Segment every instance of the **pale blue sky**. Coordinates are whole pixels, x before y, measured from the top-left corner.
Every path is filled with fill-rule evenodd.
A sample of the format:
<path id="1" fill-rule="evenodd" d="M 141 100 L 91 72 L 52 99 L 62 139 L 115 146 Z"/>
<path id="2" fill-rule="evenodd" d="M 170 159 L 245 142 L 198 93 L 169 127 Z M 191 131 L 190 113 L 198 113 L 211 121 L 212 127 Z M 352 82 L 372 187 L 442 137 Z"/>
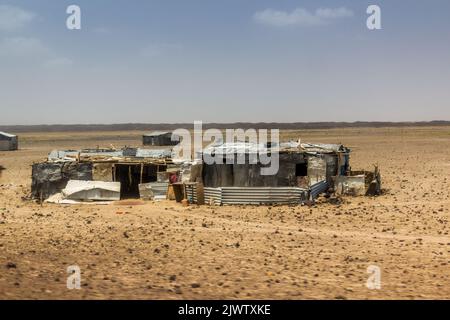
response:
<path id="1" fill-rule="evenodd" d="M 167 0 L 154 1 L 54 0 L 0 1 L 0 125 L 20 124 L 158 122 L 227 122 L 248 121 L 252 122 L 341 121 L 391 121 L 450 120 L 450 1 L 367 1 Z M 71 4 L 80 5 L 82 12 L 82 30 L 69 31 L 66 27 L 66 7 Z M 382 11 L 382 30 L 371 31 L 366 28 L 366 9 L 369 4 L 378 4 Z"/>

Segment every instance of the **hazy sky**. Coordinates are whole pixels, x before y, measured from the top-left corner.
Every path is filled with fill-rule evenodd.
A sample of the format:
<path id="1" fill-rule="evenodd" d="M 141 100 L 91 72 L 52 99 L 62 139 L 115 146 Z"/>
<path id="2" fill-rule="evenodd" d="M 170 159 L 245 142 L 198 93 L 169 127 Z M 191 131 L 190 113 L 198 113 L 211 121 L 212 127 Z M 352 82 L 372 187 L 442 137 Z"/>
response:
<path id="1" fill-rule="evenodd" d="M 24 0 L 0 1 L 0 125 L 69 123 L 178 122 L 201 120 L 206 122 L 265 121 L 293 122 L 298 121 L 387 121 L 450 120 L 450 1 L 399 1 L 374 1 L 186 0 L 135 1 L 77 0 Z M 379 4 L 382 14 L 382 30 L 368 30 L 366 26 L 368 4 Z M 81 30 L 67 30 L 66 25 L 66 9 L 71 3 L 81 6 Z"/>

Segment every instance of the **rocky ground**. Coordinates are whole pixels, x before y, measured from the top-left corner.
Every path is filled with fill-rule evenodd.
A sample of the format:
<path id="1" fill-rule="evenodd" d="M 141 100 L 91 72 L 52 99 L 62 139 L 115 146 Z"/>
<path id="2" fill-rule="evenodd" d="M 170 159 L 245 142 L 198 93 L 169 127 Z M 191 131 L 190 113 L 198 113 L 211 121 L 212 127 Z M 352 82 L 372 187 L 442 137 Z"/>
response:
<path id="1" fill-rule="evenodd" d="M 0 173 L 0 299 L 7 299 L 129 299 L 324 299 L 450 299 L 450 127 L 422 128 L 338 129 L 332 130 L 284 131 L 283 138 L 299 138 L 311 142 L 344 143 L 353 149 L 351 160 L 353 169 L 370 168 L 376 162 L 382 171 L 385 194 L 379 197 L 347 197 L 340 205 L 321 198 L 315 206 L 196 206 L 184 207 L 173 201 L 151 202 L 123 202 L 107 205 L 40 205 L 27 200 L 30 189 L 31 164 L 44 158 L 51 149 L 107 146 L 140 145 L 140 132 L 24 134 L 20 136 L 21 149 L 14 152 L 0 152 L 0 165 L 7 168 Z M 78 265 L 81 271 L 81 290 L 70 290 L 66 288 L 67 266 Z M 381 271 L 381 289 L 370 290 L 366 286 L 369 265 L 377 265 Z"/>

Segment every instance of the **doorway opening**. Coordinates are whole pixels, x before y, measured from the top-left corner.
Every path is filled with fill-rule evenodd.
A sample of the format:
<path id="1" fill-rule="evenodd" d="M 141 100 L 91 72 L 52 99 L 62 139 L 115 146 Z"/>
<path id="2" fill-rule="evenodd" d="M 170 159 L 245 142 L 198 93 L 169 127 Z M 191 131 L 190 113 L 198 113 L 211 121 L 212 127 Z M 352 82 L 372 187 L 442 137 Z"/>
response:
<path id="1" fill-rule="evenodd" d="M 161 166 L 150 164 L 116 164 L 114 167 L 114 181 L 121 182 L 121 199 L 140 199 L 139 184 L 153 182 L 157 181 L 157 172 L 166 170 L 165 166 Z"/>
<path id="2" fill-rule="evenodd" d="M 308 163 L 306 162 L 302 163 L 300 163 L 296 164 L 295 169 L 295 173 L 297 180 L 297 186 L 301 188 L 307 188 L 309 187 L 308 168 Z"/>
<path id="3" fill-rule="evenodd" d="M 303 177 L 308 175 L 307 172 L 308 166 L 306 162 L 304 163 L 300 163 L 296 164 L 295 173 L 296 176 L 299 177 Z"/>

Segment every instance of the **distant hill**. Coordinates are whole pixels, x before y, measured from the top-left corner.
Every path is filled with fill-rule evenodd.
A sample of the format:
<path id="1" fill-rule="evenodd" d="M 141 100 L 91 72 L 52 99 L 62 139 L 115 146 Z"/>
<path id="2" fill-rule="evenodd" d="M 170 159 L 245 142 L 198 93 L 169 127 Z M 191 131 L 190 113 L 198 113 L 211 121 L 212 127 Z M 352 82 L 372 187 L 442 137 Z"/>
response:
<path id="1" fill-rule="evenodd" d="M 450 121 L 446 121 L 436 120 L 438 121 L 408 122 L 366 122 L 362 121 L 354 122 L 303 122 L 281 123 L 270 122 L 270 123 L 261 122 L 253 123 L 247 122 L 225 123 L 203 123 L 203 129 L 213 128 L 224 129 L 228 128 L 232 129 L 236 128 L 275 129 L 275 128 L 287 130 L 314 129 L 349 128 L 356 128 L 373 127 L 377 128 L 384 127 L 433 126 L 450 126 Z M 173 130 L 179 128 L 193 129 L 193 123 L 160 123 L 156 124 L 134 123 L 126 123 L 122 124 L 94 124 L 44 125 L 0 125 L 0 131 L 16 133 L 27 132 L 64 132 L 73 131 L 77 132 L 96 131 L 141 131 L 164 130 Z"/>

